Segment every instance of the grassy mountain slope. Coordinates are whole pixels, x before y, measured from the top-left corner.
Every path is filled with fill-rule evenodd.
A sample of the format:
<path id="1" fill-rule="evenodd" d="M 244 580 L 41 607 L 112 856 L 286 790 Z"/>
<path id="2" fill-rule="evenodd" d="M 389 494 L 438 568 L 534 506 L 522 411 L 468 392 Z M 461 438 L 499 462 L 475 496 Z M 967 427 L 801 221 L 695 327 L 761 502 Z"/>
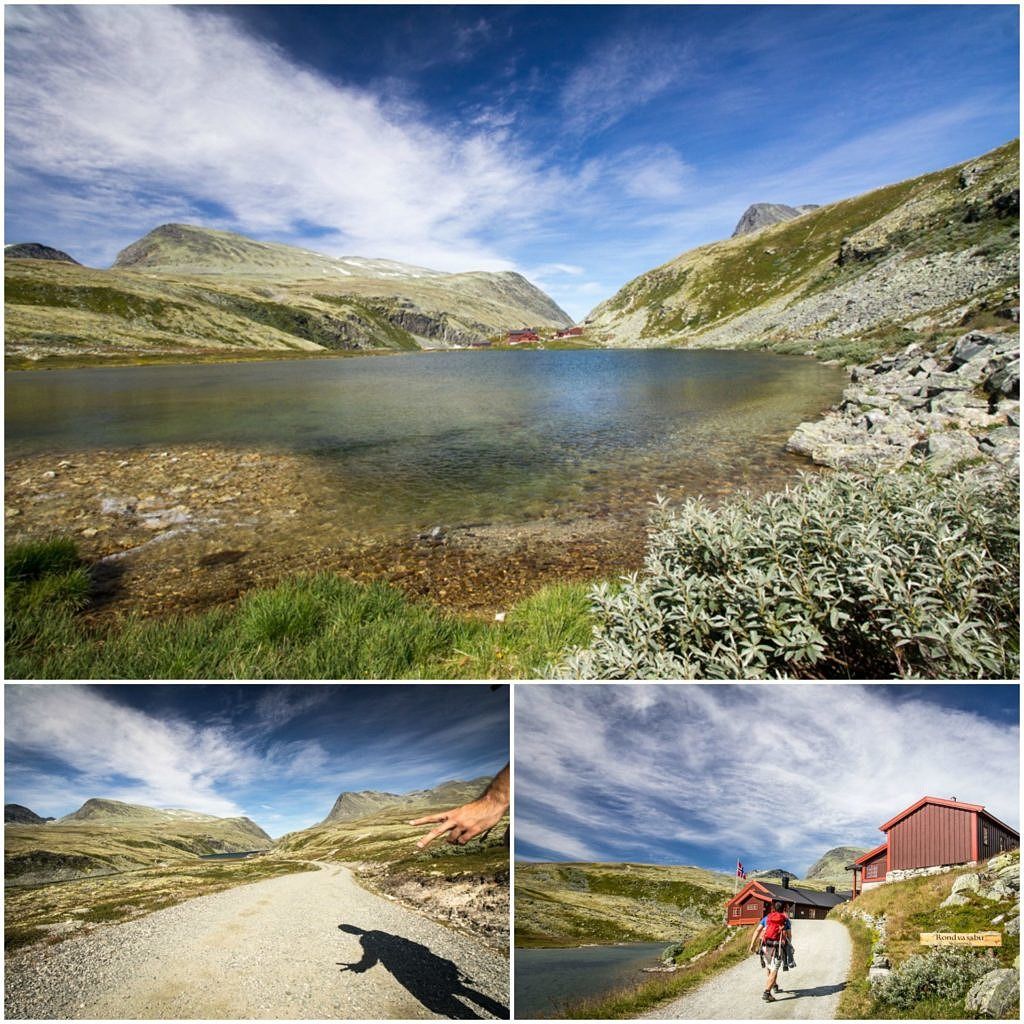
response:
<path id="1" fill-rule="evenodd" d="M 867 852 L 868 848 L 849 846 L 841 846 L 829 850 L 808 869 L 806 876 L 809 881 L 820 881 L 843 888 L 849 888 L 852 880 L 852 872 L 846 870 L 846 865 L 851 863 L 858 857 Z"/>
<path id="2" fill-rule="evenodd" d="M 123 251 L 113 269 L 99 270 L 42 259 L 5 259 L 5 330 L 8 366 L 36 365 L 41 361 L 117 359 L 210 354 L 295 353 L 305 351 L 409 350 L 471 343 L 511 328 L 527 326 L 566 326 L 571 319 L 528 280 L 513 272 L 446 274 L 382 260 L 336 259 L 289 246 L 255 242 L 242 236 L 181 225 L 164 225 Z"/>
<path id="3" fill-rule="evenodd" d="M 163 863 L 190 860 L 202 855 L 270 849 L 272 839 L 248 818 L 221 818 L 185 811 L 164 811 L 112 801 L 90 800 L 78 811 L 56 822 L 40 824 L 10 824 L 5 829 L 5 878 L 8 883 L 31 884 L 69 879 Z"/>
<path id="4" fill-rule="evenodd" d="M 758 232 L 699 247 L 631 281 L 587 316 L 588 333 L 613 346 L 756 347 L 860 360 L 935 333 L 1007 314 L 1018 304 L 1019 144 L 1017 140 L 977 159 L 820 208 Z"/>
<path id="5" fill-rule="evenodd" d="M 732 877 L 698 868 L 629 864 L 565 863 L 516 863 L 516 945 L 520 947 L 558 946 L 649 940 L 683 941 L 722 922 L 725 902 L 733 894 L 735 883 Z"/>

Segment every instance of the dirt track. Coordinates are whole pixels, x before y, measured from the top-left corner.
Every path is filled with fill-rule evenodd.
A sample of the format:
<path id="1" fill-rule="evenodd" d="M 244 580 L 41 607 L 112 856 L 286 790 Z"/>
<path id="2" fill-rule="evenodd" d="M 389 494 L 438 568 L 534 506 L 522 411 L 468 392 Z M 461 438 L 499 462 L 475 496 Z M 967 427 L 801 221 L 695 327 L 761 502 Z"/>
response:
<path id="1" fill-rule="evenodd" d="M 833 921 L 798 921 L 793 921 L 793 940 L 797 967 L 794 971 L 780 973 L 778 983 L 783 990 L 772 1004 L 761 1000 L 766 976 L 756 956 L 751 956 L 741 963 L 715 976 L 697 990 L 645 1015 L 648 1019 L 833 1019 L 847 978 L 852 950 L 848 932 L 843 924 Z"/>
<path id="2" fill-rule="evenodd" d="M 451 931 L 359 887 L 345 867 L 324 864 L 319 871 L 286 876 L 203 897 L 51 947 L 34 947 L 7 959 L 5 1002 L 7 1018 L 153 1019 L 367 1019 L 507 1017 L 509 974 L 508 959 L 478 941 Z"/>

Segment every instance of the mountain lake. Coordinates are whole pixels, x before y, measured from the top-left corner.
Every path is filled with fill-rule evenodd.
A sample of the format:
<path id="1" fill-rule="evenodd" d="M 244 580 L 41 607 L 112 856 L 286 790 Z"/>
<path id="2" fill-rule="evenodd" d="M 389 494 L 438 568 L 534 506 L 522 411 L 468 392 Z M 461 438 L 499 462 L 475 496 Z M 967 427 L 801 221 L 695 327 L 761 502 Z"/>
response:
<path id="1" fill-rule="evenodd" d="M 515 949 L 515 1016 L 524 1019 L 550 1017 L 558 1017 L 564 1004 L 591 997 L 599 997 L 643 980 L 642 968 L 656 965 L 661 954 L 671 943 L 666 941 L 657 943 L 634 943 L 567 948 Z"/>
<path id="2" fill-rule="evenodd" d="M 760 353 L 689 350 L 517 351 L 513 352 L 435 352 L 376 357 L 13 372 L 6 373 L 7 540 L 59 531 L 76 536 L 86 557 L 121 560 L 119 592 L 153 608 L 218 601 L 291 572 L 328 568 L 366 579 L 382 578 L 456 608 L 493 610 L 548 579 L 591 578 L 640 566 L 649 505 L 659 491 L 675 501 L 701 493 L 713 501 L 743 489 L 762 491 L 783 486 L 811 464 L 783 449 L 797 423 L 814 418 L 841 396 L 845 371 L 807 358 Z"/>

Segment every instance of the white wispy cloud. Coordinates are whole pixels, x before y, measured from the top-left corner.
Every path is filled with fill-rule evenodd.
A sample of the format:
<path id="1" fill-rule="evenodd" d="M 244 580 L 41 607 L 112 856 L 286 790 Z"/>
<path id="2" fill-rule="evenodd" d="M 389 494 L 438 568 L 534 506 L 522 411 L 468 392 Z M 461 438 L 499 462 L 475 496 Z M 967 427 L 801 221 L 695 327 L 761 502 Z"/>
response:
<path id="1" fill-rule="evenodd" d="M 706 863 L 724 863 L 737 854 L 756 866 L 772 866 L 781 859 L 802 869 L 831 845 L 881 841 L 878 824 L 925 794 L 984 803 L 996 816 L 1015 823 L 1018 804 L 1018 728 L 920 700 L 894 701 L 876 686 L 629 686 L 539 686 L 519 688 L 516 703 L 516 755 L 517 835 L 556 856 L 565 856 L 572 844 L 602 852 L 602 859 L 672 856 L 672 840 L 703 846 Z"/>
<path id="2" fill-rule="evenodd" d="M 318 248 L 405 259 L 445 269 L 507 269 L 512 262 L 485 237 L 496 224 L 520 230 L 560 196 L 564 181 L 503 142 L 501 133 L 483 127 L 470 132 L 436 128 L 403 108 L 389 109 L 376 95 L 332 82 L 290 62 L 279 50 L 244 34 L 234 22 L 206 11 L 150 6 L 15 7 L 7 11 L 6 133 L 9 175 L 37 175 L 33 202 L 49 204 L 57 222 L 151 221 L 153 211 L 186 213 L 203 203 L 224 211 L 220 224 L 262 235 L 301 235 L 301 224 L 313 222 L 335 232 L 316 237 Z"/>
<path id="3" fill-rule="evenodd" d="M 646 32 L 631 32 L 604 39 L 574 68 L 561 89 L 559 103 L 567 130 L 580 135 L 609 127 L 637 108 L 645 104 L 683 80 L 693 66 L 692 54 L 686 44 L 674 43 Z"/>
<path id="4" fill-rule="evenodd" d="M 96 689 L 81 685 L 6 685 L 5 690 L 5 746 L 19 776 L 46 808 L 57 798 L 66 806 L 70 791 L 84 798 L 99 796 L 152 806 L 179 807 L 225 816 L 244 813 L 238 802 L 223 794 L 228 785 L 236 787 L 272 772 L 276 778 L 318 769 L 324 762 L 323 750 L 315 743 L 276 744 L 265 755 L 221 726 L 204 727 L 174 719 L 159 718 L 116 702 Z M 29 753 L 61 762 L 66 771 L 59 773 L 39 772 L 18 765 L 18 758 Z"/>

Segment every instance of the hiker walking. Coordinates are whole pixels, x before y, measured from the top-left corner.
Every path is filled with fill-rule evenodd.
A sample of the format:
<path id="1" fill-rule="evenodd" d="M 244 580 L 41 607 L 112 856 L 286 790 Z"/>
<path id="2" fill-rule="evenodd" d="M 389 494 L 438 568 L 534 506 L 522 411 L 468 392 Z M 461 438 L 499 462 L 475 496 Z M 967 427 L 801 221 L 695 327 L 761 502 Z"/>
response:
<path id="1" fill-rule="evenodd" d="M 773 992 L 782 992 L 777 983 L 779 970 L 788 970 L 792 952 L 791 933 L 791 921 L 784 912 L 784 901 L 775 899 L 771 911 L 765 915 L 756 927 L 750 942 L 749 951 L 754 954 L 755 949 L 760 953 L 761 963 L 767 972 L 767 979 L 762 999 L 767 1002 L 775 1001 Z"/>

